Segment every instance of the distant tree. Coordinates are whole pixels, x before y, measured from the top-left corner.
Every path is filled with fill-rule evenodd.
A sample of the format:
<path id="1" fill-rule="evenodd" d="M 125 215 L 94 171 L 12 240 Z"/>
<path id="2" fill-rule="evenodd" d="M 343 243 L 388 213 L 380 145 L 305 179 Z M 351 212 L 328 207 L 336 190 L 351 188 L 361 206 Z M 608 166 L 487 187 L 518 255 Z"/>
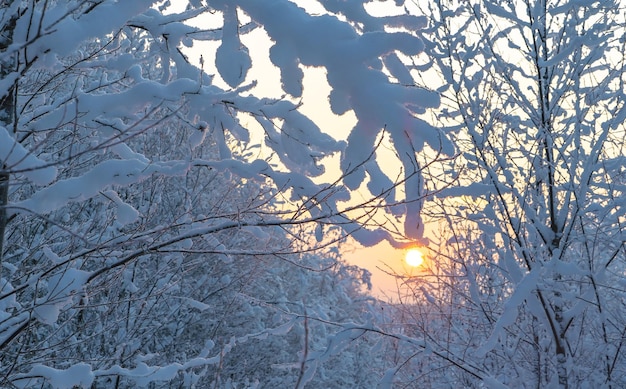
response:
<path id="1" fill-rule="evenodd" d="M 437 94 L 407 84 L 408 71 L 398 56 L 418 54 L 424 46 L 414 32 L 425 20 L 409 16 L 378 18 L 366 13 L 363 2 L 322 2 L 328 14 L 314 17 L 289 1 L 190 1 L 182 11 L 173 10 L 169 1 L 48 1 L 5 1 L 0 8 L 0 259 L 0 379 L 1 385 L 65 387 L 111 385 L 118 387 L 169 385 L 253 385 L 256 380 L 270 386 L 303 386 L 314 379 L 326 388 L 355 384 L 368 386 L 378 376 L 358 376 L 357 366 L 369 366 L 372 359 L 360 348 L 337 363 L 331 357 L 365 335 L 351 323 L 364 313 L 356 271 L 330 254 L 335 244 L 350 235 L 367 245 L 396 237 L 419 238 L 423 227 L 418 216 L 424 194 L 421 175 L 425 165 L 415 154 L 426 145 L 443 152 L 452 150 L 442 133 L 414 115 L 438 104 Z M 296 100 L 302 94 L 303 68 L 307 66 L 324 67 L 332 90 L 329 100 L 335 114 L 353 111 L 359 121 L 345 142 L 325 133 L 302 112 Z M 262 28 L 274 42 L 268 56 L 281 72 L 283 99 L 259 97 L 247 72 L 254 65 L 240 36 Z M 199 41 L 218 41 L 216 53 L 204 53 L 204 61 L 212 60 L 227 88 L 217 87 L 214 78 L 189 62 L 182 50 Z M 404 167 L 397 176 L 386 177 L 375 158 L 383 131 L 389 137 Z M 329 183 L 319 183 L 327 157 L 340 153 L 342 173 Z M 222 16 L 223 24 L 201 29 L 191 25 L 209 14 Z M 251 132 L 257 127 L 273 157 L 260 154 Z M 406 224 L 403 231 L 397 231 L 384 221 L 389 209 Z M 362 201 L 345 203 L 363 183 L 369 191 Z M 233 355 L 249 355 L 245 367 L 233 362 Z M 283 377 L 271 364 L 285 366 Z M 387 27 L 402 28 L 405 32 L 386 32 Z M 315 370 L 333 373 L 314 377 Z M 247 128 L 245 122 L 256 122 L 259 126 Z M 369 362 L 356 362 L 359 354 Z"/>
<path id="2" fill-rule="evenodd" d="M 626 365 L 624 350 L 626 295 L 624 274 L 626 241 L 624 195 L 625 162 L 624 27 L 621 4 L 615 1 L 536 1 L 438 1 L 421 4 L 432 25 L 423 32 L 429 57 L 437 63 L 423 76 L 423 84 L 438 87 L 431 82 L 439 75 L 442 108 L 432 111 L 432 123 L 448 130 L 459 149 L 460 157 L 438 169 L 449 173 L 445 188 L 429 202 L 426 213 L 441 225 L 440 242 L 433 242 L 431 268 L 407 281 L 413 298 L 405 300 L 411 339 L 421 339 L 427 346 L 404 365 L 407 373 L 414 368 L 431 376 L 431 387 L 448 384 L 455 387 L 623 387 Z M 437 181 L 425 179 L 430 190 L 436 190 Z"/>

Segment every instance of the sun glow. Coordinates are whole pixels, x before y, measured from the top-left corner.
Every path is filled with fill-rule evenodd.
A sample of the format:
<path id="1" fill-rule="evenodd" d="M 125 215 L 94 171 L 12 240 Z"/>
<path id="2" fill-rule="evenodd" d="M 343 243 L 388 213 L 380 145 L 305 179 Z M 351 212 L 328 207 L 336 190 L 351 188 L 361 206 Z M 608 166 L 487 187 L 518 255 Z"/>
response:
<path id="1" fill-rule="evenodd" d="M 406 252 L 405 259 L 406 263 L 410 266 L 413 267 L 417 267 L 423 264 L 424 262 L 424 256 L 422 252 L 418 249 L 416 248 L 412 248 L 414 249 L 410 249 Z"/>

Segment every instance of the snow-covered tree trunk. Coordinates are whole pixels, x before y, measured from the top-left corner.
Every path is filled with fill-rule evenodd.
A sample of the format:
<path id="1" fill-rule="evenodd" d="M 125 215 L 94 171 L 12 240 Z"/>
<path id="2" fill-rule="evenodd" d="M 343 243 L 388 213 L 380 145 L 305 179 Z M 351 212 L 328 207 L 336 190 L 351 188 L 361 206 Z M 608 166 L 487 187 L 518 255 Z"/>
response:
<path id="1" fill-rule="evenodd" d="M 532 46 L 532 64 L 535 70 L 534 82 L 538 99 L 535 107 L 538 111 L 538 120 L 534 120 L 539 128 L 535 140 L 539 145 L 537 159 L 539 160 L 537 170 L 528 177 L 534 184 L 535 193 L 528 193 L 536 198 L 532 201 L 544 199 L 544 204 L 539 205 L 545 210 L 532 221 L 536 223 L 545 223 L 549 228 L 550 233 L 541 235 L 546 246 L 547 258 L 537 258 L 532 261 L 549 262 L 560 260 L 561 239 L 565 220 L 559 220 L 558 215 L 567 215 L 571 210 L 561 208 L 569 206 L 558 199 L 559 192 L 557 172 L 558 167 L 555 161 L 555 153 L 562 152 L 555 144 L 558 134 L 552 123 L 558 118 L 553 112 L 555 97 L 553 93 L 563 93 L 565 89 L 554 86 L 554 78 L 557 71 L 556 64 L 549 66 L 549 60 L 562 48 L 550 38 L 548 22 L 559 23 L 558 19 L 553 20 L 548 9 L 548 0 L 537 0 L 532 7 L 528 7 L 531 26 L 532 38 L 529 42 Z M 553 289 L 553 296 L 544 296 L 551 293 L 538 288 L 536 292 L 541 302 L 547 323 L 549 323 L 552 333 L 559 386 L 565 389 L 569 387 L 568 357 L 566 332 L 567 324 L 564 315 L 565 305 L 562 299 L 563 292 L 558 287 Z M 555 269 L 553 276 L 554 285 L 559 285 L 562 280 L 560 269 Z M 572 30 L 562 30 L 568 36 Z M 528 266 L 529 272 L 537 265 Z M 562 41 L 563 46 L 572 43 Z"/>

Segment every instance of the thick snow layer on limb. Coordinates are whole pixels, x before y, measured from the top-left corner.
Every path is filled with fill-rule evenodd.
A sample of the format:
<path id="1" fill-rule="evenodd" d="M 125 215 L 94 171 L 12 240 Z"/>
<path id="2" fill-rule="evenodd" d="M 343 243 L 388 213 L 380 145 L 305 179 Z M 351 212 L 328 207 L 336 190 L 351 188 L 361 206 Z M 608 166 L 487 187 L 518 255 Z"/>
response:
<path id="1" fill-rule="evenodd" d="M 45 214 L 61 208 L 71 202 L 83 201 L 95 196 L 105 189 L 115 185 L 124 186 L 140 182 L 153 174 L 158 173 L 172 175 L 184 174 L 188 167 L 187 163 L 181 162 L 148 164 L 138 160 L 109 160 L 96 165 L 88 172 L 80 176 L 59 181 L 35 193 L 28 199 L 14 204 L 16 209 L 25 209 L 34 213 Z M 123 211 L 124 221 L 128 222 L 132 219 L 134 212 L 128 208 Z"/>
<path id="2" fill-rule="evenodd" d="M 0 127 L 0 159 L 8 169 L 9 171 L 18 172 L 24 175 L 34 183 L 38 185 L 46 185 L 53 181 L 56 177 L 57 170 L 32 154 L 10 136 L 5 127 Z"/>
<path id="3" fill-rule="evenodd" d="M 39 9 L 30 11 L 36 13 L 30 18 L 26 17 L 18 18 L 14 36 L 14 45 L 18 47 L 24 45 L 28 45 L 28 53 L 31 58 L 39 57 L 48 53 L 61 56 L 74 52 L 79 45 L 89 39 L 103 36 L 119 29 L 131 18 L 145 11 L 153 4 L 154 0 L 121 1 L 107 0 L 93 7 L 90 11 L 77 16 L 73 11 L 79 5 L 77 1 L 70 1 L 56 4 L 52 7 L 45 8 L 45 12 L 42 16 Z M 33 38 L 28 35 L 32 28 L 32 22 L 40 23 L 41 35 L 33 41 L 28 41 Z"/>
<path id="4" fill-rule="evenodd" d="M 224 16 L 224 24 L 223 29 L 222 42 L 216 53 L 216 66 L 222 77 L 231 87 L 235 87 L 242 83 L 246 76 L 249 69 L 251 68 L 252 62 L 247 49 L 240 40 L 238 31 L 239 25 L 239 21 L 237 15 L 236 7 L 226 5 L 223 10 Z"/>
<path id="5" fill-rule="evenodd" d="M 55 274 L 47 281 L 48 287 L 48 295 L 35 301 L 34 317 L 41 322 L 50 325 L 55 324 L 61 311 L 66 305 L 70 304 L 75 295 L 81 291 L 90 273 L 73 268 L 69 268 L 59 273 Z"/>
<path id="6" fill-rule="evenodd" d="M 29 388 L 33 383 L 33 377 L 42 377 L 55 389 L 89 388 L 92 384 L 94 379 L 94 375 L 92 371 L 91 366 L 85 363 L 78 363 L 71 366 L 67 369 L 56 369 L 42 365 L 35 365 L 28 374 L 23 374 L 24 378 L 18 378 L 11 383 L 19 388 Z"/>

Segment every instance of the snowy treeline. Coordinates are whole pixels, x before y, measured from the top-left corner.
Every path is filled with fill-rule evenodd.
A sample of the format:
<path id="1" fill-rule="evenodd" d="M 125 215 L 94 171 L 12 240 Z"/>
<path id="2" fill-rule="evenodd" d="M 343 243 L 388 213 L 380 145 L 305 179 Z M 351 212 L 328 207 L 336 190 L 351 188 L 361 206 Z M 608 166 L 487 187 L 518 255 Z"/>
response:
<path id="1" fill-rule="evenodd" d="M 388 2 L 391 16 L 378 16 L 364 0 L 319 0 L 308 10 L 288 0 L 161 1 L 3 0 L 0 8 L 0 385 L 4 387 L 212 387 L 216 388 L 533 387 L 623 387 L 626 367 L 622 348 L 626 332 L 624 198 L 625 173 L 624 22 L 617 1 L 476 1 Z M 384 304 L 368 296 L 369 274 L 341 260 L 341 243 L 348 235 L 368 246 L 386 239 L 397 246 L 424 239 L 425 220 L 431 227 L 428 266 L 403 280 L 398 304 Z M 352 112 L 357 120 L 344 142 L 333 129 L 321 129 L 299 106 L 306 67 L 323 68 L 331 91 L 327 101 L 336 115 Z M 280 72 L 281 99 L 262 97 L 250 75 L 255 63 L 241 37 L 261 30 L 273 41 L 267 56 Z M 215 53 L 204 52 L 200 68 L 185 55 L 199 42 L 216 42 Z M 380 147 L 391 147 L 400 169 L 390 175 L 377 156 Z M 322 176 L 334 156 L 340 156 L 340 177 Z M 203 68 L 210 61 L 218 73 L 213 76 Z"/>

